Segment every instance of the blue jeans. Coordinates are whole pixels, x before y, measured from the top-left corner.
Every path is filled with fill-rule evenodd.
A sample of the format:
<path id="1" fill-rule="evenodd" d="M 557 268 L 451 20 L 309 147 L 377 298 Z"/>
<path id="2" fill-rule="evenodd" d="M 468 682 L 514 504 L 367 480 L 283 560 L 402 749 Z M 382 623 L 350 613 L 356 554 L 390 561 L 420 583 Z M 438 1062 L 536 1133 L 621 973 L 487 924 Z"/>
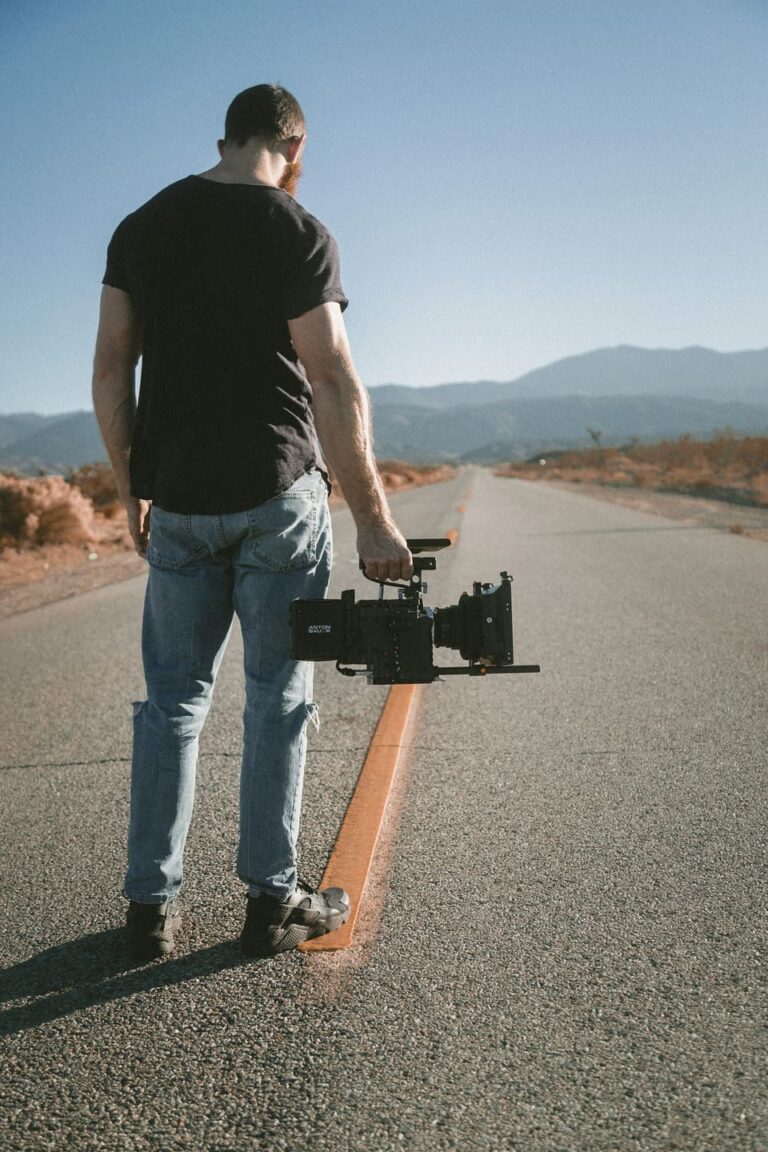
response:
<path id="1" fill-rule="evenodd" d="M 246 696 L 240 794 L 240 829 L 237 870 L 252 896 L 264 891 L 282 898 L 292 893 L 296 883 L 296 846 L 300 821 L 307 724 L 317 714 L 312 699 L 313 664 L 290 659 L 289 604 L 296 598 L 322 598 L 326 594 L 331 564 L 332 542 L 325 482 L 315 469 L 301 477 L 288 491 L 248 511 L 221 515 L 183 515 L 152 507 L 148 553 L 149 575 L 145 602 L 142 645 L 148 700 L 134 705 L 134 736 L 126 897 L 139 903 L 158 904 L 176 896 L 181 886 L 183 852 L 193 808 L 198 739 L 210 706 L 216 676 L 236 613 L 243 632 Z"/>

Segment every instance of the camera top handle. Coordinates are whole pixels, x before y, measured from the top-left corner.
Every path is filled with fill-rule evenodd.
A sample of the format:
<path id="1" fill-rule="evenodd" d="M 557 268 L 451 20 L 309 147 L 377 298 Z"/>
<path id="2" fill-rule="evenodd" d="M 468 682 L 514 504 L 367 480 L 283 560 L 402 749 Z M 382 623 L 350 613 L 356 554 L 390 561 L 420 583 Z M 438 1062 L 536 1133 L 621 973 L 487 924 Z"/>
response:
<path id="1" fill-rule="evenodd" d="M 452 541 L 447 538 L 418 538 L 405 540 L 413 559 L 413 576 L 410 583 L 403 583 L 375 580 L 367 576 L 363 560 L 359 559 L 359 567 L 365 576 L 383 587 L 394 587 L 400 589 L 419 589 L 421 585 L 421 572 L 426 571 L 433 571 L 437 568 L 434 556 L 422 556 L 421 554 L 426 552 L 433 553 L 451 546 Z"/>
<path id="2" fill-rule="evenodd" d="M 428 539 L 421 538 L 405 540 L 407 545 L 413 555 L 425 552 L 436 552 L 451 546 L 452 541 L 448 538 L 440 538 Z"/>

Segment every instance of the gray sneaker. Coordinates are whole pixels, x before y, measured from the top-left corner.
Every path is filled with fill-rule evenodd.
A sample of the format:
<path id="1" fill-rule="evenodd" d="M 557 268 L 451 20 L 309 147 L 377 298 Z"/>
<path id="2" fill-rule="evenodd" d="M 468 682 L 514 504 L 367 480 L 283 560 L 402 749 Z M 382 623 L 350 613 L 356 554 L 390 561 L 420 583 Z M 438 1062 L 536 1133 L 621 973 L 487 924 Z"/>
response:
<path id="1" fill-rule="evenodd" d="M 127 913 L 127 941 L 129 954 L 136 959 L 147 960 L 171 954 L 175 949 L 174 934 L 181 926 L 181 916 L 176 902 L 172 900 L 157 904 L 143 904 L 131 901 Z"/>
<path id="2" fill-rule="evenodd" d="M 348 920 L 350 913 L 350 901 L 348 893 L 343 888 L 329 888 L 318 892 L 300 881 L 291 897 L 285 903 L 265 892 L 256 897 L 249 896 L 245 923 L 240 938 L 243 952 L 251 956 L 269 957 L 295 948 L 306 940 L 333 932 Z"/>

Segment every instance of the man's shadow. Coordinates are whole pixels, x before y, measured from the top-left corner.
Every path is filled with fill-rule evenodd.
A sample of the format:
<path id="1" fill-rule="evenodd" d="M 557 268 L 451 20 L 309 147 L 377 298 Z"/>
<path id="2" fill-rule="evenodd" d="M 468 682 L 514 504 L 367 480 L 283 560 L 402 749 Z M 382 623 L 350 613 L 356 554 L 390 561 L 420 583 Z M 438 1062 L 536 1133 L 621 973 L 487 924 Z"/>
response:
<path id="1" fill-rule="evenodd" d="M 161 987 L 255 962 L 243 956 L 237 941 L 228 941 L 178 957 L 146 963 L 133 961 L 125 955 L 125 930 L 121 928 L 88 935 L 45 950 L 25 961 L 0 971 L 0 1005 L 13 1001 L 29 1001 L 0 1011 L 0 1035 L 10 1035 L 72 1014 L 83 1009 Z"/>

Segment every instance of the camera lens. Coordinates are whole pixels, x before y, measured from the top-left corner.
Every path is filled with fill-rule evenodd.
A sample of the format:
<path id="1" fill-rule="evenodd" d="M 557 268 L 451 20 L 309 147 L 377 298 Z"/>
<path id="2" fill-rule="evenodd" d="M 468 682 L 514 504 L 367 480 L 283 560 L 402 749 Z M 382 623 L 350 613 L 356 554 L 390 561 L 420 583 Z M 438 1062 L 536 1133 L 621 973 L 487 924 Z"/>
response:
<path id="1" fill-rule="evenodd" d="M 458 605 L 440 609 L 434 609 L 434 640 L 435 646 L 460 650 L 466 647 L 469 633 L 469 624 L 467 606 L 465 602 L 466 594 L 463 594 Z"/>
<path id="2" fill-rule="evenodd" d="M 512 647 L 511 593 L 509 581 L 505 579 L 496 587 L 476 584 L 474 594 L 462 593 L 457 605 L 434 610 L 434 645 L 459 650 L 462 658 L 471 661 L 483 659 L 491 663 L 508 664 L 513 662 Z"/>

